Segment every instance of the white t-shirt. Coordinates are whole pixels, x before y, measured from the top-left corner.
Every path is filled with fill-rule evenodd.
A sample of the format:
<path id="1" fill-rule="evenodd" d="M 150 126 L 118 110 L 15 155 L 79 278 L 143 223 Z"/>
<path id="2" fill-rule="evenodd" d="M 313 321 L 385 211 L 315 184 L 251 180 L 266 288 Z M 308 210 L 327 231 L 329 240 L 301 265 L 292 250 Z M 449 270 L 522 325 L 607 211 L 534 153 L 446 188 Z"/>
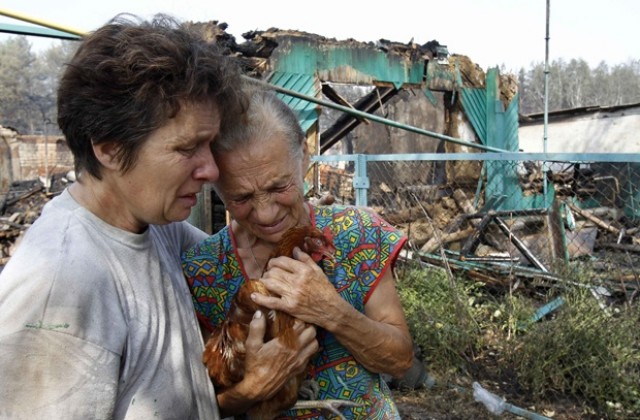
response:
<path id="1" fill-rule="evenodd" d="M 185 222 L 151 227 L 143 234 L 134 234 L 108 225 L 78 204 L 68 192 L 64 192 L 45 206 L 41 215 L 28 230 L 16 252 L 0 275 L 0 418 L 129 419 L 219 419 L 214 390 L 202 361 L 203 344 L 189 292 L 181 270 L 180 251 L 205 238 L 206 234 Z"/>

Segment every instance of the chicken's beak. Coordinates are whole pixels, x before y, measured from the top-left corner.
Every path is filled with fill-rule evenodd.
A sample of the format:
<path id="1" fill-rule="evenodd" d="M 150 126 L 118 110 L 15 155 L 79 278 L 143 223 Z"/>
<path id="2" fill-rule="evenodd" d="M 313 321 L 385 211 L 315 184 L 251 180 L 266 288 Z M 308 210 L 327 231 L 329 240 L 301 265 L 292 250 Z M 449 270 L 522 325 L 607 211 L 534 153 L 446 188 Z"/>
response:
<path id="1" fill-rule="evenodd" d="M 320 250 L 321 253 L 324 258 L 333 262 L 335 262 L 335 254 L 336 250 L 334 246 L 327 246 Z"/>

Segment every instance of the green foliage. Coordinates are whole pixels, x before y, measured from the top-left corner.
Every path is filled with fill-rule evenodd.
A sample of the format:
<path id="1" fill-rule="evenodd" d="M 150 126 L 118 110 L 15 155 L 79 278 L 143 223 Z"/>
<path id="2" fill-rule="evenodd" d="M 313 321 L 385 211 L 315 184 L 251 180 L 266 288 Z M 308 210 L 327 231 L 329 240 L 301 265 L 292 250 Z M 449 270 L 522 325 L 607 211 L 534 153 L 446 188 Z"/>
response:
<path id="1" fill-rule="evenodd" d="M 46 133 L 55 133 L 56 129 L 56 95 L 58 80 L 64 63 L 68 61 L 78 44 L 71 41 L 61 42 L 40 53 L 31 52 L 31 45 L 25 36 L 15 36 L 0 43 L 0 125 L 9 126 L 23 134 Z"/>
<path id="2" fill-rule="evenodd" d="M 541 397 L 560 395 L 576 398 L 601 411 L 624 410 L 640 413 L 640 331 L 639 327 L 640 315 L 638 308 L 624 309 L 613 315 L 607 310 L 603 310 L 587 288 L 577 288 L 566 293 L 564 297 L 567 302 L 553 319 L 535 324 L 530 330 L 511 346 L 505 357 L 503 369 L 516 372 L 518 383 L 531 394 Z"/>
<path id="3" fill-rule="evenodd" d="M 607 418 L 629 418 L 640 413 L 640 310 L 637 305 L 615 306 L 602 309 L 588 286 L 594 282 L 589 270 L 578 267 L 572 269 L 573 287 L 562 284 L 555 288 L 532 294 L 533 285 L 521 286 L 512 293 L 508 287 L 491 287 L 464 277 L 449 278 L 442 269 L 411 266 L 398 277 L 398 289 L 414 342 L 420 347 L 429 371 L 436 377 L 451 379 L 461 375 L 469 380 L 493 380 L 506 386 L 500 393 L 509 400 L 530 403 L 571 399 L 583 405 L 585 410 Z M 532 318 L 536 310 L 559 295 L 565 303 L 538 321 Z"/>
<path id="4" fill-rule="evenodd" d="M 548 86 L 548 106 L 550 111 L 589 106 L 611 106 L 636 103 L 640 102 L 640 59 L 636 59 L 610 67 L 604 61 L 592 70 L 584 59 L 572 59 L 568 61 L 559 59 L 552 61 L 549 65 Z M 544 111 L 544 86 L 545 64 L 540 62 L 532 65 L 528 70 L 523 68 L 519 71 L 518 78 L 520 97 L 520 109 L 523 114 L 539 113 Z"/>
<path id="5" fill-rule="evenodd" d="M 471 303 L 478 292 L 478 286 L 449 280 L 443 270 L 408 269 L 399 279 L 398 290 L 415 344 L 419 346 L 430 369 L 442 372 L 453 369 L 464 370 L 479 348 L 481 331 L 473 318 Z"/>

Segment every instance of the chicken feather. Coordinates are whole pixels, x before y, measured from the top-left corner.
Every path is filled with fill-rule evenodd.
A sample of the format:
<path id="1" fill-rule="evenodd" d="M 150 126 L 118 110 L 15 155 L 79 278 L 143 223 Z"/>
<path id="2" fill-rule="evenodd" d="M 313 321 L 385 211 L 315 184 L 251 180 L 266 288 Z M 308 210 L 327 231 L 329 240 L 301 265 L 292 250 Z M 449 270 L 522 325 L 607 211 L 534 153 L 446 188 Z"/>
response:
<path id="1" fill-rule="evenodd" d="M 244 369 L 246 353 L 245 343 L 248 335 L 249 325 L 255 312 L 261 310 L 267 314 L 267 329 L 264 337 L 265 342 L 277 337 L 282 343 L 290 348 L 297 348 L 297 339 L 294 329 L 295 318 L 283 312 L 263 308 L 254 303 L 250 296 L 254 291 L 264 295 L 273 296 L 259 279 L 248 279 L 239 289 L 233 299 L 225 321 L 219 327 L 214 329 L 207 341 L 203 355 L 203 360 L 215 385 L 221 389 L 225 389 L 242 380 L 245 373 Z M 319 229 L 308 226 L 299 226 L 290 229 L 285 233 L 270 256 L 272 258 L 283 256 L 293 257 L 293 249 L 297 247 L 309 254 L 318 263 L 324 258 L 333 259 L 335 248 L 330 238 Z M 260 402 L 252 407 L 247 413 L 251 419 L 265 420 L 273 418 L 296 403 L 299 389 L 306 374 L 304 372 L 290 379 L 272 398 Z"/>

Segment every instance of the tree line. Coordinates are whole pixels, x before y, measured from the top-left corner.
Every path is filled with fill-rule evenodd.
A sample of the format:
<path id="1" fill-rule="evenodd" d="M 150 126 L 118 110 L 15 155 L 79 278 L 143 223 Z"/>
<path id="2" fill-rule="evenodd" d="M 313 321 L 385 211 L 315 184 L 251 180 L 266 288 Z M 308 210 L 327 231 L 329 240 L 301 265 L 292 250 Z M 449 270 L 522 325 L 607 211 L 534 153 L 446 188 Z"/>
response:
<path id="1" fill-rule="evenodd" d="M 56 93 L 58 78 L 64 66 L 77 47 L 77 41 L 60 41 L 47 49 L 39 52 L 34 52 L 26 36 L 14 36 L 0 42 L 0 125 L 12 128 L 22 134 L 59 134 L 56 122 Z M 603 61 L 596 67 L 592 69 L 584 59 L 558 60 L 550 62 L 548 77 L 548 106 L 550 111 L 589 106 L 609 106 L 640 103 L 640 59 L 632 59 L 623 64 L 610 65 Z M 544 101 L 545 67 L 544 63 L 531 64 L 529 69 L 521 68 L 517 74 L 520 96 L 520 113 L 525 115 L 544 112 Z"/>
<path id="2" fill-rule="evenodd" d="M 568 61 L 561 59 L 556 59 L 549 64 L 548 83 L 548 107 L 549 111 L 568 109 L 591 106 L 611 106 L 640 103 L 640 59 L 632 59 L 624 63 L 610 66 L 604 61 L 592 69 L 584 59 L 572 59 Z M 533 64 L 529 69 L 520 68 L 518 75 L 518 87 L 520 95 L 520 113 L 525 115 L 544 112 L 544 89 L 545 67 L 544 63 Z"/>
<path id="3" fill-rule="evenodd" d="M 58 79 L 64 65 L 69 59 L 77 47 L 78 43 L 71 41 L 61 41 L 49 48 L 40 52 L 33 52 L 32 47 L 26 36 L 13 36 L 0 43 L 0 125 L 12 128 L 22 134 L 59 134 L 56 115 L 56 104 Z"/>

